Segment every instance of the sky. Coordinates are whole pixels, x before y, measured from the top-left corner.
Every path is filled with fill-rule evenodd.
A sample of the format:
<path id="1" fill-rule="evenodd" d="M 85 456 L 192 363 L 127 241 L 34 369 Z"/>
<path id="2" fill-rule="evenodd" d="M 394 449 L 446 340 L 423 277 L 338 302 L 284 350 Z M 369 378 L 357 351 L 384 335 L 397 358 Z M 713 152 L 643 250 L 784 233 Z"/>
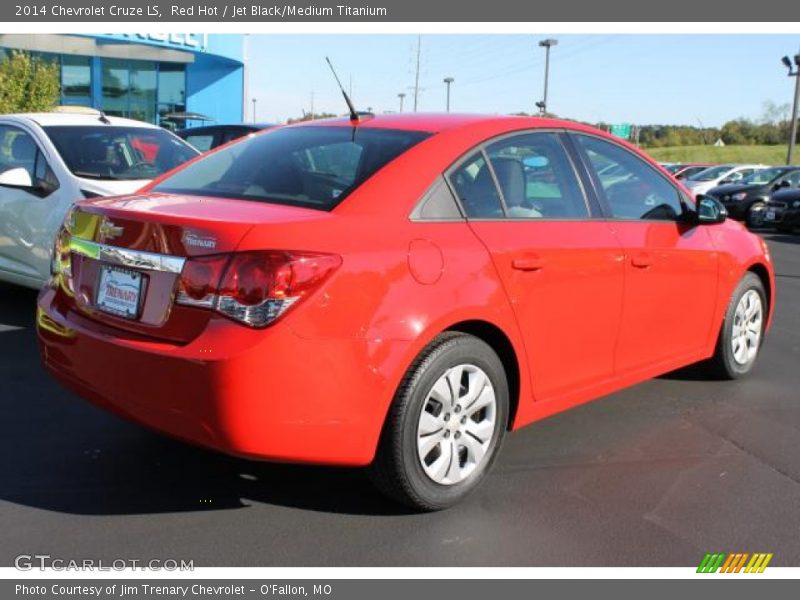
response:
<path id="1" fill-rule="evenodd" d="M 496 114 L 536 111 L 534 103 L 542 99 L 545 53 L 538 40 L 555 37 L 559 42 L 551 51 L 548 109 L 559 116 L 589 122 L 718 126 L 739 116 L 759 120 L 767 100 L 779 105 L 791 102 L 795 83 L 779 60 L 783 55 L 795 55 L 800 47 L 799 35 L 736 35 L 714 34 L 684 35 L 520 35 L 500 34 L 472 35 L 422 35 L 418 111 L 444 111 L 446 103 L 445 77 L 452 77 L 451 111 Z M 400 110 L 398 93 L 406 93 L 404 111 L 413 110 L 417 35 L 400 34 L 363 35 L 261 34 L 249 36 L 249 96 L 256 99 L 256 120 L 278 122 L 310 112 L 313 95 L 313 111 L 343 114 L 347 109 L 324 59 L 329 56 L 359 110 L 371 109 L 376 113 Z M 252 120 L 252 101 L 248 117 Z"/>

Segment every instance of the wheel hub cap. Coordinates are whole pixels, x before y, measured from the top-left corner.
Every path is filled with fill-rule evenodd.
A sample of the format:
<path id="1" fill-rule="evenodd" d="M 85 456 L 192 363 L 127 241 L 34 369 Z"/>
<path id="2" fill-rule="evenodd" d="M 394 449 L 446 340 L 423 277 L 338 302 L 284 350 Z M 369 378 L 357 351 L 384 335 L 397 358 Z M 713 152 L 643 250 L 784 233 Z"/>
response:
<path id="1" fill-rule="evenodd" d="M 483 461 L 492 442 L 497 414 L 497 405 L 494 389 L 486 373 L 478 367 L 470 364 L 463 364 L 448 369 L 431 388 L 422 406 L 417 429 L 417 455 L 423 470 L 432 481 L 442 485 L 452 485 L 467 479 Z"/>
<path id="2" fill-rule="evenodd" d="M 761 297 L 756 291 L 751 289 L 746 292 L 739 301 L 736 307 L 732 328 L 731 347 L 734 359 L 739 365 L 746 365 L 754 359 L 759 349 L 762 331 L 763 319 L 763 313 Z"/>

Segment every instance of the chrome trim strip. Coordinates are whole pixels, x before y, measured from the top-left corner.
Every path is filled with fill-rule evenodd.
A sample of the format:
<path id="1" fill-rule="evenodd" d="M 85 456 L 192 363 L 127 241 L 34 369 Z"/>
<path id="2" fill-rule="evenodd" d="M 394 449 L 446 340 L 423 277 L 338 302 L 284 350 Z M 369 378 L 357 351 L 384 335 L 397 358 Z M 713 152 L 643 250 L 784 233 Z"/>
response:
<path id="1" fill-rule="evenodd" d="M 69 251 L 83 256 L 115 265 L 131 268 L 180 274 L 186 261 L 185 257 L 179 257 L 110 246 L 79 238 L 71 237 L 69 241 Z"/>

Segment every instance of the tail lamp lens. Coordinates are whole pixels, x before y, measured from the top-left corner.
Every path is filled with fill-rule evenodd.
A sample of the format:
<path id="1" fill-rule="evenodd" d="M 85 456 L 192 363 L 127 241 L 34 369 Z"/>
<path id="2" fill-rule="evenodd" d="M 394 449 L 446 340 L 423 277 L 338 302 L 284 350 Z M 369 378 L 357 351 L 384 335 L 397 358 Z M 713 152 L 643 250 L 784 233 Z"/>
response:
<path id="1" fill-rule="evenodd" d="M 232 319 L 258 328 L 267 326 L 283 314 L 293 305 L 319 287 L 341 264 L 341 257 L 329 254 L 271 251 L 259 252 L 247 252 L 189 259 L 185 264 L 180 280 L 176 302 L 185 305 L 212 309 Z"/>

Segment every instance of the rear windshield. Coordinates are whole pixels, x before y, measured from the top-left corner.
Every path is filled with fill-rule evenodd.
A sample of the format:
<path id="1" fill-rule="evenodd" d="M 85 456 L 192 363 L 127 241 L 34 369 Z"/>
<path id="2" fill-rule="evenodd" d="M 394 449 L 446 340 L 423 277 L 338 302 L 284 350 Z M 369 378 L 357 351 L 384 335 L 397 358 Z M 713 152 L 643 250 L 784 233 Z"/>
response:
<path id="1" fill-rule="evenodd" d="M 379 169 L 430 135 L 425 132 L 345 127 L 312 126 L 279 129 L 243 140 L 195 162 L 160 183 L 153 191 L 160 192 L 222 197 L 291 205 L 330 210 Z"/>
<path id="2" fill-rule="evenodd" d="M 104 180 L 135 180 L 152 179 L 197 156 L 198 152 L 182 140 L 164 130 L 156 128 L 128 127 L 109 125 L 92 126 L 53 126 L 44 128 L 57 150 L 72 173 L 80 177 Z"/>

